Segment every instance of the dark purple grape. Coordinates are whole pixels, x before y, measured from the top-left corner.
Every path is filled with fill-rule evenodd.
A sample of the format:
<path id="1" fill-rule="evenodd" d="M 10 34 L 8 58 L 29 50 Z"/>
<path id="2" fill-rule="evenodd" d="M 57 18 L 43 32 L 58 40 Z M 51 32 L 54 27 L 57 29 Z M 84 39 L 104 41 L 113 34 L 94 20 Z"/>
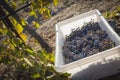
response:
<path id="1" fill-rule="evenodd" d="M 81 58 L 78 54 L 75 54 L 72 59 L 75 60 L 77 60 Z"/>
<path id="2" fill-rule="evenodd" d="M 92 40 L 91 36 L 89 35 L 87 35 L 85 36 L 87 40 Z"/>
<path id="3" fill-rule="evenodd" d="M 76 44 L 76 40 L 72 40 L 70 43 L 72 44 L 70 45 L 75 45 Z"/>
<path id="4" fill-rule="evenodd" d="M 71 49 L 71 51 L 72 51 L 76 50 L 76 46 L 73 45 Z"/>
<path id="5" fill-rule="evenodd" d="M 79 59 L 81 59 L 88 56 L 92 55 L 105 50 L 112 48 L 116 45 L 115 44 L 113 41 L 112 42 L 108 35 L 108 33 L 102 30 L 99 25 L 98 22 L 92 22 L 94 21 L 87 23 L 86 22 L 80 30 L 80 28 L 72 29 L 72 33 L 71 31 L 70 35 L 66 36 L 62 52 L 64 56 L 65 62 L 65 63 L 69 63 L 75 61 Z"/>
<path id="6" fill-rule="evenodd" d="M 74 50 L 75 55 L 76 54 L 79 54 L 80 53 L 79 50 Z"/>
<path id="7" fill-rule="evenodd" d="M 92 39 L 93 40 L 98 40 L 99 39 L 99 35 L 97 34 L 93 34 Z"/>
<path id="8" fill-rule="evenodd" d="M 75 40 L 80 40 L 81 38 L 77 36 L 76 35 Z"/>
<path id="9" fill-rule="evenodd" d="M 81 30 L 81 31 L 84 37 L 87 33 L 87 30 L 84 26 Z"/>
<path id="10" fill-rule="evenodd" d="M 70 57 L 74 56 L 76 54 L 74 52 L 70 52 L 68 53 Z"/>
<path id="11" fill-rule="evenodd" d="M 99 48 L 100 42 L 99 40 L 94 40 L 94 47 L 95 47 Z"/>
<path id="12" fill-rule="evenodd" d="M 91 49 L 94 45 L 93 42 L 94 44 L 93 40 L 91 40 L 87 43 L 90 45 Z"/>
<path id="13" fill-rule="evenodd" d="M 82 52 L 79 54 L 81 58 L 84 58 L 86 56 L 84 54 L 86 53 Z"/>
<path id="14" fill-rule="evenodd" d="M 102 36 L 103 39 L 107 38 L 108 34 L 107 32 L 106 34 L 105 30 Z"/>
<path id="15" fill-rule="evenodd" d="M 73 45 L 68 45 L 68 48 L 71 49 L 72 49 Z"/>

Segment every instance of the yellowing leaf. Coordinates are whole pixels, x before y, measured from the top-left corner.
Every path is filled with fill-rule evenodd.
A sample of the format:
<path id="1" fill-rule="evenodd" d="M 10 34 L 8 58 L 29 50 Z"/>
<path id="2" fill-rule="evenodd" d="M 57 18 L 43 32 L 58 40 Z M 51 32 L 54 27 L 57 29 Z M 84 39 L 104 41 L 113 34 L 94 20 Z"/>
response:
<path id="1" fill-rule="evenodd" d="M 41 27 L 40 26 L 39 23 L 38 23 L 34 21 L 33 20 L 33 25 L 37 28 Z"/>
<path id="2" fill-rule="evenodd" d="M 40 8 L 39 12 L 40 14 L 44 14 L 47 9 L 48 8 Z"/>
<path id="3" fill-rule="evenodd" d="M 12 21 L 15 26 L 17 23 L 17 21 L 13 18 L 11 18 Z"/>
<path id="4" fill-rule="evenodd" d="M 114 12 L 112 12 L 110 13 L 109 18 L 114 18 L 116 14 L 115 10 Z"/>
<path id="5" fill-rule="evenodd" d="M 27 25 L 26 21 L 22 19 L 21 22 L 21 23 L 23 26 Z"/>
<path id="6" fill-rule="evenodd" d="M 27 40 L 27 36 L 25 34 L 21 33 L 19 34 L 23 41 L 26 42 Z"/>
<path id="7" fill-rule="evenodd" d="M 59 5 L 58 4 L 58 0 L 53 0 L 55 6 Z"/>
<path id="8" fill-rule="evenodd" d="M 16 3 L 12 1 L 11 4 L 11 5 L 15 10 L 17 8 Z"/>
<path id="9" fill-rule="evenodd" d="M 33 67 L 32 63 L 26 58 L 25 57 L 23 58 L 26 63 L 32 67 Z"/>
<path id="10" fill-rule="evenodd" d="M 36 11 L 32 11 L 31 10 L 30 15 L 36 17 L 37 19 L 37 16 L 35 12 Z"/>
<path id="11" fill-rule="evenodd" d="M 42 8 L 41 9 L 40 7 L 39 12 L 41 15 L 43 11 L 42 12 Z"/>
<path id="12" fill-rule="evenodd" d="M 46 8 L 40 8 L 39 13 L 42 14 L 44 13 L 45 9 Z"/>
<path id="13" fill-rule="evenodd" d="M 51 17 L 50 10 L 48 9 L 46 9 L 46 13 L 48 18 L 50 18 Z"/>
<path id="14" fill-rule="evenodd" d="M 15 27 L 19 34 L 20 33 L 23 31 L 23 28 L 18 22 Z"/>

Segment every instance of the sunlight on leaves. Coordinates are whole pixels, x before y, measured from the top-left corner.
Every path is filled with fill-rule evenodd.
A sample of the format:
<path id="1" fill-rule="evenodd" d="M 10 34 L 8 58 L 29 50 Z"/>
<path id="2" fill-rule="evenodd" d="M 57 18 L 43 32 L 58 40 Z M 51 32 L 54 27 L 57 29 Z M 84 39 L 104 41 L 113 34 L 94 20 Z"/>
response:
<path id="1" fill-rule="evenodd" d="M 17 23 L 17 22 L 14 18 L 10 18 L 13 24 L 16 25 Z"/>
<path id="2" fill-rule="evenodd" d="M 26 26 L 27 24 L 27 22 L 23 19 L 21 19 L 21 22 L 22 26 Z"/>
<path id="3" fill-rule="evenodd" d="M 53 0 L 55 6 L 59 5 L 58 4 L 58 0 Z"/>
<path id="4" fill-rule="evenodd" d="M 37 16 L 35 12 L 36 11 L 32 11 L 31 10 L 30 15 L 35 17 L 36 19 L 37 17 Z"/>
<path id="5" fill-rule="evenodd" d="M 23 41 L 26 42 L 27 40 L 27 36 L 25 34 L 21 33 L 19 34 Z"/>
<path id="6" fill-rule="evenodd" d="M 38 28 L 40 27 L 39 23 L 38 23 L 34 21 L 32 22 L 35 27 Z"/>
<path id="7" fill-rule="evenodd" d="M 19 34 L 20 33 L 23 31 L 23 28 L 18 22 L 15 27 Z"/>

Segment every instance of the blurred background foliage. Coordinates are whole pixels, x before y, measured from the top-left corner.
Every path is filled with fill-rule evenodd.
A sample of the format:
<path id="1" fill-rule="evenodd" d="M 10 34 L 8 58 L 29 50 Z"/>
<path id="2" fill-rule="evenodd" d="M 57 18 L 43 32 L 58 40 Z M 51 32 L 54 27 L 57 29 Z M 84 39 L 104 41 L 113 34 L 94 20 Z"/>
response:
<path id="1" fill-rule="evenodd" d="M 7 67 L 5 71 L 7 73 L 3 74 L 2 75 L 2 71 L 0 75 L 0 80 L 22 80 L 20 79 L 25 80 L 69 80 L 69 78 L 67 78 L 71 75 L 67 73 L 60 73 L 55 71 L 54 68 L 54 54 L 48 52 L 44 49 L 35 50 L 28 45 L 26 44 L 28 40 L 28 34 L 29 33 L 25 32 L 24 27 L 26 27 L 29 25 L 25 19 L 20 16 L 16 13 L 14 14 L 20 17 L 20 22 L 16 19 L 13 17 L 14 15 L 6 17 L 10 20 L 10 21 L 14 27 L 8 26 L 7 27 L 5 21 L 4 23 L 4 16 L 0 18 L 3 18 L 0 22 L 0 66 L 4 65 L 5 66 Z M 49 6 L 52 5 L 57 6 L 58 2 L 58 0 L 5 0 L 6 2 L 14 11 L 18 9 L 19 6 L 26 4 L 30 4 L 30 6 L 28 6 L 28 11 L 30 16 L 34 16 L 34 18 L 38 18 L 38 14 L 42 16 L 41 18 L 46 19 L 51 17 Z M 33 24 L 35 28 L 39 28 L 40 24 L 36 21 L 34 21 Z M 5 10 L 6 15 L 9 15 L 10 13 L 2 7 L 1 8 L 4 12 Z M 18 37 L 14 31 L 17 31 L 19 37 Z M 38 41 L 34 40 L 35 43 Z"/>

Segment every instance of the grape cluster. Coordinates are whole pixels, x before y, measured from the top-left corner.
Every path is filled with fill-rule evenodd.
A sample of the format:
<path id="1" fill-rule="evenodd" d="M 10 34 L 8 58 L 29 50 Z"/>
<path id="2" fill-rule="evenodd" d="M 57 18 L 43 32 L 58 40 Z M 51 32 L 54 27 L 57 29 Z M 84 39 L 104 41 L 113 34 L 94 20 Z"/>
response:
<path id="1" fill-rule="evenodd" d="M 92 55 L 105 50 L 112 48 L 115 46 L 115 42 L 114 42 L 109 38 L 108 33 L 107 33 L 101 29 L 99 25 L 98 26 L 98 22 L 92 22 L 91 20 L 91 22 L 84 24 L 80 30 L 80 28 L 74 29 L 72 29 L 72 31 L 70 35 L 68 36 L 66 36 L 62 52 L 64 56 L 65 63 L 69 63 L 75 61 L 79 59 L 81 59 L 88 56 Z"/>

